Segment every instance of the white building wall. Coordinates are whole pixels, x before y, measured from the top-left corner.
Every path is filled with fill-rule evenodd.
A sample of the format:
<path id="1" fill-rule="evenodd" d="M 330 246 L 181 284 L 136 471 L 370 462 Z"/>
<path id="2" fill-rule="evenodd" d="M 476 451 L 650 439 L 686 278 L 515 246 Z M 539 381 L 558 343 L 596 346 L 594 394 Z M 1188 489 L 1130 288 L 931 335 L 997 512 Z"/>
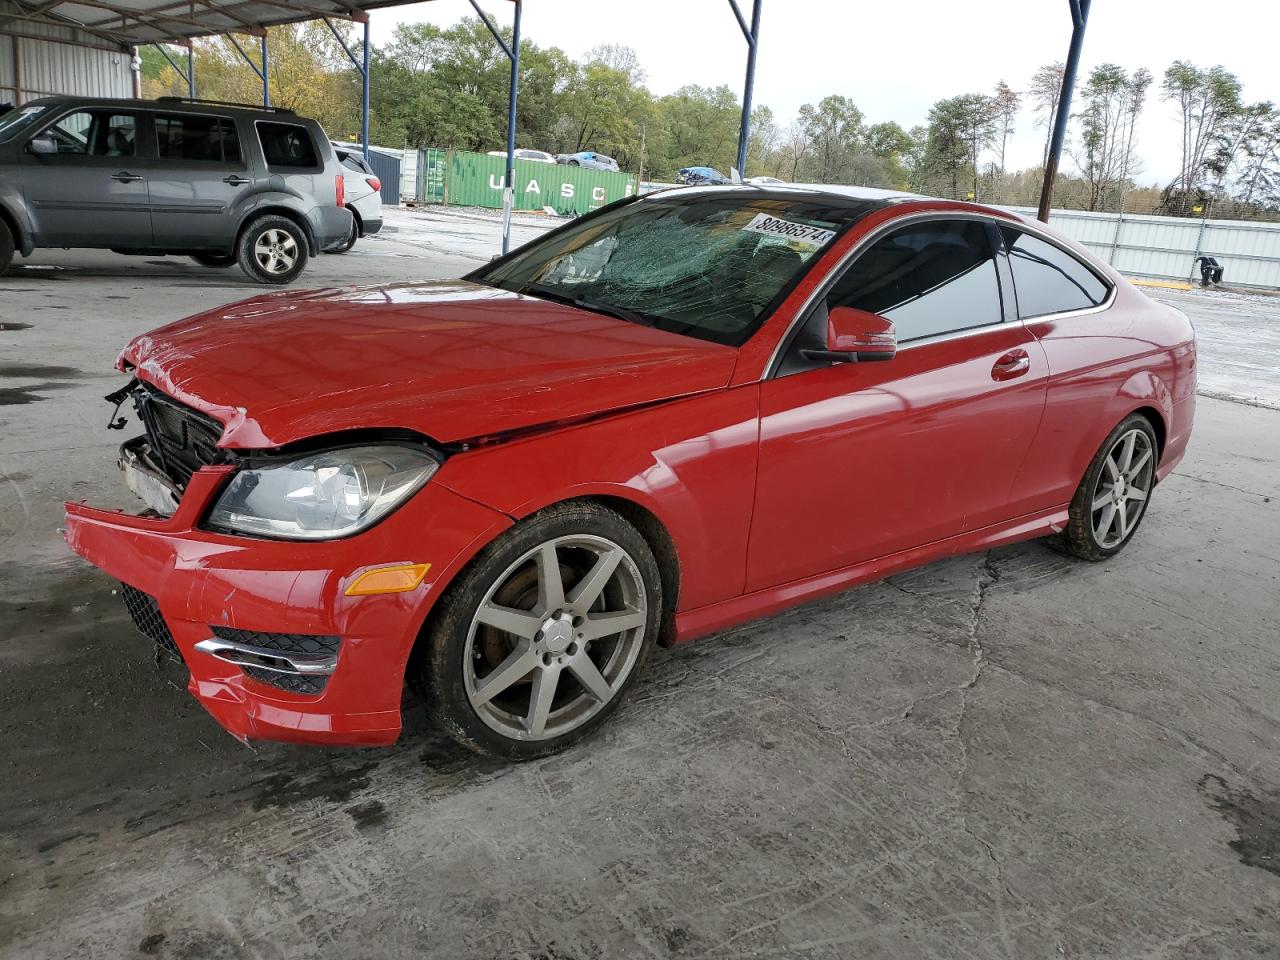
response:
<path id="1" fill-rule="evenodd" d="M 12 28 L 18 35 L 0 29 L 0 102 L 22 103 L 45 96 L 61 94 L 110 97 L 132 97 L 134 91 L 131 53 L 83 45 L 77 30 L 40 24 L 15 22 Z M 3 16 L 5 4 L 0 1 L 0 20 Z"/>

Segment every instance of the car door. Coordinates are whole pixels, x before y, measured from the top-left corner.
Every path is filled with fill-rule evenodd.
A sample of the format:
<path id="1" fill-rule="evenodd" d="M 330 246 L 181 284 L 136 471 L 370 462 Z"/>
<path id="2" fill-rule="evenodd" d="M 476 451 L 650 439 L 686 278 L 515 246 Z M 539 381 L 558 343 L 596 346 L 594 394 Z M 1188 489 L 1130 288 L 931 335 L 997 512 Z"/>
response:
<path id="1" fill-rule="evenodd" d="M 96 107 L 70 110 L 43 127 L 25 142 L 21 156 L 21 174 L 24 193 L 38 246 L 131 248 L 151 246 L 152 236 L 148 181 L 153 164 L 142 134 L 142 116 L 135 110 Z"/>
<path id="2" fill-rule="evenodd" d="M 237 205 L 253 190 L 255 174 L 240 143 L 234 117 L 157 112 L 153 116 L 158 164 L 151 180 L 151 202 L 156 246 L 172 250 L 227 250 L 234 244 L 237 220 L 234 215 Z"/>
<path id="3" fill-rule="evenodd" d="M 947 538 L 1007 517 L 1009 491 L 1037 432 L 1045 401 L 1047 365 L 1035 340 L 1017 319 L 1007 293 L 1008 275 L 994 228 L 976 218 L 933 217 L 884 230 L 826 290 L 783 353 L 775 375 L 761 384 L 760 462 L 748 557 L 747 591 L 756 590 L 834 570 Z M 898 355 L 885 362 L 835 363 L 806 360 L 803 349 L 825 347 L 826 312 L 837 305 L 877 312 L 893 321 L 899 341 Z"/>

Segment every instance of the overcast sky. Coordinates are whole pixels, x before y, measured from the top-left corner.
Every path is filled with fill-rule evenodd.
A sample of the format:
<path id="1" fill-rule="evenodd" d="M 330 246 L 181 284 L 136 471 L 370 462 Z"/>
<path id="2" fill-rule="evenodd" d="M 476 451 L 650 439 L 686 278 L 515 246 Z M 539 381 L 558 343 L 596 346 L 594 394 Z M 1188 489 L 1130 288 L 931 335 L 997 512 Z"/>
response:
<path id="1" fill-rule="evenodd" d="M 1065 58 L 1070 32 L 1068 0 L 879 0 L 764 0 L 754 102 L 772 107 L 781 127 L 793 119 L 799 106 L 835 92 L 850 97 L 872 122 L 895 120 L 905 128 L 925 122 L 930 105 L 938 99 L 968 92 L 989 92 L 1000 78 L 1021 91 L 1038 65 Z M 1082 75 L 1096 63 L 1115 62 L 1130 70 L 1145 66 L 1157 76 L 1138 133 L 1144 170 L 1139 182 L 1168 181 L 1177 171 L 1180 134 L 1173 105 L 1158 99 L 1158 80 L 1169 63 L 1182 57 L 1205 67 L 1219 62 L 1240 76 L 1246 99 L 1280 101 L 1280 1 L 1264 0 L 1094 0 L 1082 61 Z M 741 94 L 747 48 L 726 0 L 524 0 L 523 34 L 541 46 L 559 46 L 576 59 L 598 43 L 619 43 L 634 47 L 647 70 L 649 88 L 660 96 L 685 84 L 728 85 Z M 445 26 L 473 13 L 466 0 L 434 0 L 413 6 L 376 11 L 370 16 L 374 42 L 387 42 L 398 21 L 426 21 Z M 1009 147 L 1010 169 L 1038 164 L 1044 137 L 1025 108 Z M 510 22 L 510 3 L 481 0 L 503 25 Z M 749 18 L 751 0 L 738 0 Z"/>

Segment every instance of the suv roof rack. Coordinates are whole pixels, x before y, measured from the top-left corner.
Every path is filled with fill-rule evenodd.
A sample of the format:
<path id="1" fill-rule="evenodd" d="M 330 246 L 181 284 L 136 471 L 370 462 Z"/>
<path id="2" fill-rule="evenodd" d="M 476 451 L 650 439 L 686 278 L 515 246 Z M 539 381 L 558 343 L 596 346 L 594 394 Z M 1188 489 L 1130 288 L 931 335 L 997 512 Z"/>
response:
<path id="1" fill-rule="evenodd" d="M 265 106 L 258 104 L 250 104 L 230 101 L 185 97 L 173 95 L 167 95 L 155 98 L 156 102 L 167 103 L 176 103 L 223 106 L 265 112 L 270 112 L 294 115 L 295 111 L 291 108 L 283 107 Z"/>

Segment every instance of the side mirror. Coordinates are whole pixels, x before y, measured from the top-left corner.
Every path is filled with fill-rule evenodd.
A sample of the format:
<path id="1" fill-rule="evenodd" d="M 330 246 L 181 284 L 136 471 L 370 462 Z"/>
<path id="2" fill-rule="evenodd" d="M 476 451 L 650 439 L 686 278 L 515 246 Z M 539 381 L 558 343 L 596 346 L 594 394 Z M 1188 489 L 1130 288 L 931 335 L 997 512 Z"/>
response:
<path id="1" fill-rule="evenodd" d="M 807 359 L 832 362 L 862 362 L 888 360 L 895 356 L 897 343 L 892 321 L 878 314 L 854 308 L 839 306 L 830 309 L 828 317 L 826 350 L 805 350 L 801 352 Z"/>
<path id="2" fill-rule="evenodd" d="M 32 138 L 27 147 L 28 152 L 37 155 L 53 155 L 58 153 L 57 146 L 55 139 L 44 137 Z"/>

